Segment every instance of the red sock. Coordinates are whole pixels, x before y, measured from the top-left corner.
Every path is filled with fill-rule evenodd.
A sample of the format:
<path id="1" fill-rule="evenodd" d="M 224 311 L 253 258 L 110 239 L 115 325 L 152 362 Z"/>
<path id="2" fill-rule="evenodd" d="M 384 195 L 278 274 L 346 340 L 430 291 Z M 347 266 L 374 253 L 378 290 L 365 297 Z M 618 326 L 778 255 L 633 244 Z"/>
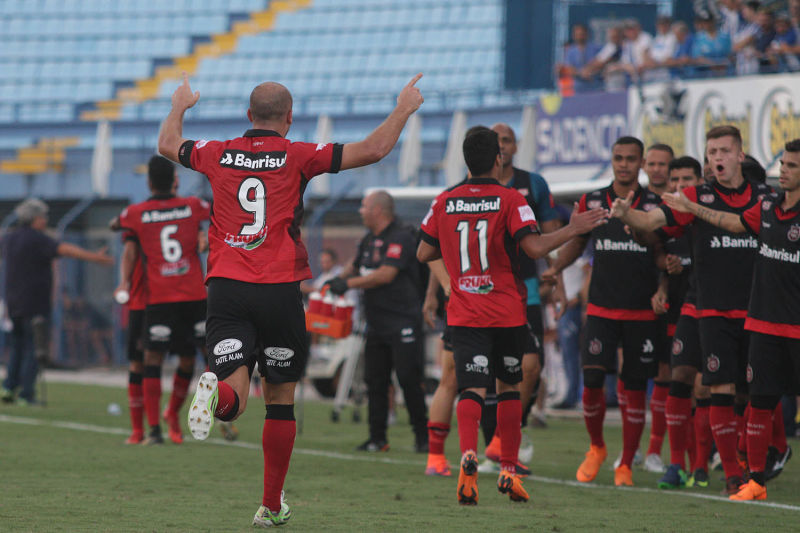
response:
<path id="1" fill-rule="evenodd" d="M 697 405 L 694 419 L 696 446 L 696 455 L 695 460 L 692 466 L 692 470 L 702 469 L 708 473 L 708 460 L 712 447 L 713 441 L 710 423 L 710 405 Z"/>
<path id="2" fill-rule="evenodd" d="M 215 412 L 215 416 L 226 421 L 234 407 L 238 410 L 238 396 L 232 387 L 223 381 L 218 381 L 218 402 Z"/>
<path id="3" fill-rule="evenodd" d="M 498 397 L 497 423 L 501 438 L 501 469 L 513 472 L 515 473 L 521 436 L 520 423 L 522 408 L 518 393 L 512 395 L 506 392 Z M 508 394 L 508 399 L 503 397 Z"/>
<path id="4" fill-rule="evenodd" d="M 644 390 L 632 390 L 625 388 L 625 394 L 627 398 L 626 415 L 623 421 L 623 452 L 621 461 L 621 465 L 626 465 L 631 468 L 636 450 L 639 448 L 640 439 L 645 425 L 645 397 L 646 395 Z"/>
<path id="5" fill-rule="evenodd" d="M 187 373 L 178 369 L 175 374 L 173 380 L 173 387 L 168 408 L 171 413 L 178 413 L 186 398 L 192 376 L 191 372 Z"/>
<path id="6" fill-rule="evenodd" d="M 696 436 L 694 420 L 694 409 L 692 409 L 690 417 L 686 424 L 686 449 L 688 456 L 688 464 L 693 467 L 697 461 Z"/>
<path id="7" fill-rule="evenodd" d="M 687 433 L 691 411 L 691 399 L 669 395 L 666 404 L 666 422 L 669 433 L 670 455 L 670 464 L 679 464 L 681 469 L 685 470 L 685 454 L 687 447 Z"/>
<path id="8" fill-rule="evenodd" d="M 262 504 L 274 512 L 279 512 L 281 507 L 281 493 L 289 466 L 296 434 L 296 423 L 293 417 L 293 405 L 269 405 L 267 417 L 273 409 L 280 408 L 291 413 L 291 419 L 283 419 L 265 418 L 262 435 L 262 446 L 264 458 L 264 490 Z"/>
<path id="9" fill-rule="evenodd" d="M 159 415 L 160 403 L 162 392 L 160 372 L 160 367 L 145 367 L 145 372 L 143 380 L 143 390 L 144 408 L 148 424 L 151 427 L 159 425 Z"/>
<path id="10" fill-rule="evenodd" d="M 135 383 L 128 383 L 128 397 L 131 425 L 134 433 L 143 434 L 143 386 L 141 382 Z"/>
<path id="11" fill-rule="evenodd" d="M 627 405 L 627 399 L 625 395 L 625 386 L 623 380 L 617 377 L 616 387 L 617 399 L 619 407 L 622 421 L 625 419 L 625 412 Z"/>
<path id="12" fill-rule="evenodd" d="M 591 440 L 592 445 L 600 447 L 605 447 L 603 436 L 603 425 L 606 408 L 604 390 L 601 388 L 592 388 L 584 387 L 583 394 L 583 413 L 585 424 Z"/>
<path id="13" fill-rule="evenodd" d="M 737 461 L 737 444 L 736 421 L 733 406 L 711 405 L 709 419 L 710 421 L 712 434 L 721 458 L 726 477 L 737 476 L 741 477 L 743 473 Z"/>
<path id="14" fill-rule="evenodd" d="M 477 394 L 470 394 L 466 396 L 462 394 L 461 398 L 456 405 L 460 449 L 462 454 L 469 450 L 475 451 L 477 449 L 479 428 L 483 401 Z"/>
<path id="15" fill-rule="evenodd" d="M 667 429 L 666 414 L 666 404 L 670 385 L 667 383 L 655 382 L 650 401 L 651 421 L 651 429 L 649 445 L 647 454 L 653 454 L 660 455 L 665 433 Z"/>
<path id="16" fill-rule="evenodd" d="M 748 403 L 741 415 L 739 413 L 741 409 L 734 406 L 734 411 L 736 416 L 737 438 L 737 451 L 747 455 L 747 441 L 746 428 L 747 420 L 749 420 L 749 411 L 750 407 Z"/>
<path id="17" fill-rule="evenodd" d="M 787 445 L 785 429 L 782 411 L 782 404 L 779 402 L 773 412 L 772 423 L 772 427 L 771 444 L 782 454 L 786 451 Z"/>
<path id="18" fill-rule="evenodd" d="M 774 411 L 762 409 L 750 408 L 746 431 L 747 435 L 748 464 L 751 472 L 764 472 L 765 468 L 768 448 L 772 436 L 773 428 L 773 424 L 772 419 Z"/>
<path id="19" fill-rule="evenodd" d="M 427 426 L 428 430 L 429 444 L 429 454 L 434 455 L 444 455 L 444 444 L 450 430 L 450 425 L 448 424 L 429 421 Z"/>

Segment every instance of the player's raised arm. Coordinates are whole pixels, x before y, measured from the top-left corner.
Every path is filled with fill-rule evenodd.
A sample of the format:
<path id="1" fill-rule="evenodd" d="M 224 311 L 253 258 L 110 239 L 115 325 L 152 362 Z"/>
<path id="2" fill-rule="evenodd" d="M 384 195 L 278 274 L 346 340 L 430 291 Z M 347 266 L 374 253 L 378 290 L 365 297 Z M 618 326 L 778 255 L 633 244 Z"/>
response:
<path id="1" fill-rule="evenodd" d="M 733 213 L 716 210 L 701 206 L 688 198 L 681 192 L 674 193 L 665 193 L 662 198 L 665 204 L 673 210 L 691 214 L 711 224 L 733 233 L 741 233 L 747 231 L 741 220 L 740 215 Z"/>
<path id="2" fill-rule="evenodd" d="M 654 209 L 650 211 L 644 211 L 631 209 L 631 203 L 634 195 L 634 191 L 630 191 L 625 199 L 621 198 L 616 198 L 613 203 L 610 215 L 619 218 L 634 229 L 642 231 L 653 231 L 667 224 L 666 215 L 659 209 Z"/>
<path id="3" fill-rule="evenodd" d="M 182 136 L 183 118 L 185 111 L 195 105 L 199 98 L 199 91 L 193 93 L 189 84 L 187 72 L 183 72 L 183 82 L 174 92 L 172 98 L 172 108 L 162 124 L 159 134 L 158 143 L 158 149 L 160 154 L 175 162 L 180 162 L 178 156 L 180 147 L 185 141 Z"/>
<path id="4" fill-rule="evenodd" d="M 387 155 L 395 145 L 404 126 L 409 118 L 420 106 L 424 100 L 419 89 L 415 85 L 423 75 L 419 73 L 403 88 L 397 98 L 397 104 L 395 108 L 379 127 L 375 129 L 370 135 L 360 142 L 345 144 L 343 148 L 341 170 L 359 167 L 375 163 Z"/>
<path id="5" fill-rule="evenodd" d="M 607 209 L 597 208 L 582 212 L 578 212 L 578 204 L 575 203 L 569 224 L 553 232 L 542 234 L 531 234 L 526 236 L 520 241 L 520 245 L 527 255 L 533 258 L 543 257 L 552 250 L 559 247 L 571 239 L 590 232 L 596 227 L 605 223 L 608 215 Z"/>

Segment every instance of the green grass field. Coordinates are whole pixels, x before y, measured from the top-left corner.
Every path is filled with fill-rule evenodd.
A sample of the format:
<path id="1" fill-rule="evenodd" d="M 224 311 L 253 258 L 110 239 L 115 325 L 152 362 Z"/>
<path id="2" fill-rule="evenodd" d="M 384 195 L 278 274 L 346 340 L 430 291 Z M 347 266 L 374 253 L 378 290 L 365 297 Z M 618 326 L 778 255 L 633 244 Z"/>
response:
<path id="1" fill-rule="evenodd" d="M 575 470 L 588 444 L 581 421 L 551 419 L 548 429 L 529 430 L 537 449 L 531 466 L 535 475 L 524 482 L 533 499 L 525 504 L 513 503 L 495 491 L 495 475 L 481 475 L 479 506 L 464 509 L 455 502 L 455 478 L 424 477 L 425 456 L 412 453 L 412 435 L 401 410 L 399 423 L 390 429 L 391 452 L 377 455 L 352 451 L 366 436 L 366 425 L 352 423 L 348 412 L 337 425 L 329 421 L 330 404 L 306 403 L 303 433 L 299 433 L 285 491 L 294 515 L 284 531 L 618 531 L 663 532 L 800 531 L 800 476 L 797 458 L 788 465 L 787 471 L 769 485 L 768 505 L 732 503 L 719 495 L 722 484 L 716 472 L 709 488 L 665 493 L 654 488 L 659 475 L 635 471 L 636 488 L 614 489 L 613 473 L 607 463 L 593 485 L 573 484 Z M 0 531 L 134 531 L 247 531 L 261 498 L 263 472 L 260 440 L 264 409 L 252 398 L 248 412 L 238 421 L 241 437 L 233 446 L 219 438 L 217 431 L 206 441 L 154 447 L 122 445 L 129 424 L 126 411 L 120 417 L 107 414 L 108 403 L 127 403 L 124 389 L 51 383 L 47 408 L 0 405 Z M 620 450 L 620 428 L 611 426 L 606 432 L 611 457 Z M 457 433 L 453 431 L 446 446 L 453 465 L 457 459 Z"/>

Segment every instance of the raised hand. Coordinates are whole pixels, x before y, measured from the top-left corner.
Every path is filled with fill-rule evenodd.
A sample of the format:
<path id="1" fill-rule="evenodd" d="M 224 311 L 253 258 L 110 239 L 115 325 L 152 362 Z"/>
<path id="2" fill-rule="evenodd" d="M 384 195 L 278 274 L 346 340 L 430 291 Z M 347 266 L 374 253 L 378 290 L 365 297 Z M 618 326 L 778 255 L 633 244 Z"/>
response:
<path id="1" fill-rule="evenodd" d="M 619 198 L 615 199 L 610 212 L 610 216 L 621 218 L 625 216 L 630 208 L 634 195 L 634 191 L 629 191 L 625 199 Z"/>
<path id="2" fill-rule="evenodd" d="M 172 104 L 174 108 L 185 110 L 194 106 L 199 99 L 200 95 L 199 91 L 193 93 L 189 84 L 188 75 L 186 72 L 182 72 L 183 80 L 182 84 L 176 89 L 172 96 Z"/>
<path id="3" fill-rule="evenodd" d="M 413 77 L 407 85 L 402 89 L 397 98 L 397 106 L 406 109 L 410 114 L 416 111 L 424 101 L 424 99 L 419 89 L 415 85 L 424 74 L 419 73 Z"/>
<path id="4" fill-rule="evenodd" d="M 682 192 L 677 192 L 675 193 L 665 193 L 662 195 L 662 199 L 667 206 L 676 211 L 688 213 L 691 202 Z"/>
<path id="5" fill-rule="evenodd" d="M 588 233 L 596 227 L 606 223 L 609 215 L 608 210 L 601 208 L 592 209 L 581 213 L 577 202 L 573 204 L 573 210 L 571 215 L 569 224 L 575 229 L 578 234 Z"/>

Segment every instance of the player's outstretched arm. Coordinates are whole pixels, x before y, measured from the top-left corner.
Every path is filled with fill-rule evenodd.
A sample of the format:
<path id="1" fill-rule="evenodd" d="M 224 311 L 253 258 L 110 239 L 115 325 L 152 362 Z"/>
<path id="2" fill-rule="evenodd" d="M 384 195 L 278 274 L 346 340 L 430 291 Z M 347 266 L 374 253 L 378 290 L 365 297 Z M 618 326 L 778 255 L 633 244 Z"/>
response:
<path id="1" fill-rule="evenodd" d="M 576 202 L 568 225 L 550 233 L 526 235 L 519 244 L 527 255 L 535 259 L 542 257 L 571 239 L 590 232 L 596 227 L 607 222 L 608 211 L 601 208 L 592 209 L 581 213 L 578 212 L 578 205 Z"/>
<path id="2" fill-rule="evenodd" d="M 419 89 L 415 85 L 422 76 L 421 72 L 415 76 L 401 91 L 397 98 L 397 104 L 395 108 L 379 127 L 375 129 L 370 135 L 360 142 L 345 144 L 343 148 L 341 170 L 351 169 L 376 163 L 388 154 L 395 145 L 408 119 L 420 106 L 424 100 Z"/>
<path id="3" fill-rule="evenodd" d="M 630 208 L 634 194 L 631 190 L 625 199 L 621 198 L 615 199 L 612 205 L 611 216 L 619 218 L 626 224 L 637 230 L 650 232 L 666 225 L 667 222 L 666 217 L 661 209 L 654 209 L 650 211 L 643 211 Z"/>
<path id="4" fill-rule="evenodd" d="M 199 99 L 199 91 L 193 93 L 189 84 L 187 72 L 183 72 L 183 82 L 174 92 L 172 98 L 172 108 L 162 124 L 159 134 L 158 143 L 158 150 L 161 155 L 175 162 L 179 162 L 179 149 L 185 140 L 182 136 L 183 118 L 185 111 L 194 106 Z"/>
<path id="5" fill-rule="evenodd" d="M 702 206 L 690 200 L 681 192 L 674 193 L 665 193 L 662 198 L 665 204 L 673 210 L 692 214 L 696 217 L 732 233 L 742 233 L 747 230 L 742 223 L 739 215 L 732 213 L 710 209 Z"/>
<path id="6" fill-rule="evenodd" d="M 57 252 L 59 256 L 70 257 L 77 259 L 96 263 L 108 266 L 112 266 L 114 263 L 114 259 L 107 254 L 107 246 L 97 251 L 90 251 L 70 243 L 63 242 L 58 244 Z"/>

